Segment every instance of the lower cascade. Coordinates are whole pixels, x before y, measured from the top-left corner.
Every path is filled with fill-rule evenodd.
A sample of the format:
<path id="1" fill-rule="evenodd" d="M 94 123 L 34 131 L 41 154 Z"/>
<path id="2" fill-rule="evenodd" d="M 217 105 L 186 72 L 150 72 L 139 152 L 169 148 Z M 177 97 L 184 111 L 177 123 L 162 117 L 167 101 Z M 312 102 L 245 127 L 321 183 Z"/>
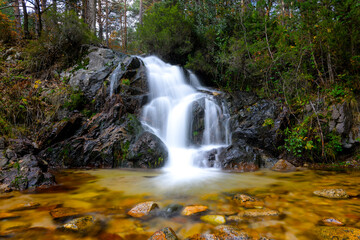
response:
<path id="1" fill-rule="evenodd" d="M 178 175 L 182 178 L 186 175 L 187 177 L 201 174 L 204 169 L 215 168 L 219 167 L 216 157 L 218 149 L 230 144 L 229 121 L 230 117 L 227 109 L 224 103 L 216 97 L 219 93 L 206 88 L 202 86 L 197 78 L 193 73 L 178 66 L 171 65 L 166 63 L 154 56 L 150 56 L 142 59 L 147 69 L 147 75 L 150 93 L 149 102 L 143 107 L 142 124 L 150 131 L 151 131 L 163 141 L 168 148 L 169 158 L 165 166 L 165 170 L 171 173 L 173 177 Z"/>

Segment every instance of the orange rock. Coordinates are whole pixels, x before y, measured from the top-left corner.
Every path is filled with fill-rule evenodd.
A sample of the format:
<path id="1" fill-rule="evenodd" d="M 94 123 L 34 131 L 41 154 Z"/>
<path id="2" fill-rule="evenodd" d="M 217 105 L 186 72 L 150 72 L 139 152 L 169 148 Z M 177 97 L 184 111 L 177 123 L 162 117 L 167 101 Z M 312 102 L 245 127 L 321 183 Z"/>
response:
<path id="1" fill-rule="evenodd" d="M 214 234 L 196 234 L 192 236 L 187 238 L 186 240 L 221 240 Z"/>
<path id="2" fill-rule="evenodd" d="M 222 225 L 215 228 L 217 239 L 225 240 L 242 239 L 250 239 L 250 238 L 247 233 L 237 228 L 230 226 L 226 225 Z"/>
<path id="3" fill-rule="evenodd" d="M 276 171 L 285 172 L 295 171 L 296 169 L 296 167 L 287 161 L 283 159 L 281 159 L 273 166 L 272 170 Z"/>
<path id="4" fill-rule="evenodd" d="M 166 227 L 161 230 L 154 233 L 149 239 L 150 240 L 178 240 L 178 238 L 175 233 L 171 228 Z"/>
<path id="5" fill-rule="evenodd" d="M 16 205 L 13 209 L 10 210 L 13 211 L 20 211 L 32 209 L 38 208 L 40 205 L 39 203 L 29 202 L 24 204 L 20 204 Z"/>
<path id="6" fill-rule="evenodd" d="M 158 206 L 155 202 L 151 201 L 147 201 L 149 202 L 145 202 L 138 204 L 129 211 L 128 214 L 129 215 L 133 217 L 139 218 L 145 216 L 149 214 L 153 209 L 158 208 Z"/>
<path id="7" fill-rule="evenodd" d="M 326 219 L 322 219 L 321 221 L 324 225 L 331 226 L 341 226 L 345 225 L 344 223 L 334 218 L 324 218 Z"/>
<path id="8" fill-rule="evenodd" d="M 208 208 L 207 206 L 201 205 L 189 205 L 191 206 L 186 206 L 183 210 L 181 214 L 187 216 L 192 215 L 197 213 L 206 211 Z"/>
<path id="9" fill-rule="evenodd" d="M 232 198 L 241 206 L 247 208 L 261 208 L 264 206 L 264 202 L 260 200 L 244 194 L 237 194 Z"/>
<path id="10" fill-rule="evenodd" d="M 278 216 L 279 214 L 279 212 L 275 210 L 267 209 L 248 209 L 243 211 L 238 214 L 239 217 L 257 217 L 274 216 Z"/>
<path id="11" fill-rule="evenodd" d="M 21 217 L 20 216 L 13 213 L 9 213 L 3 212 L 5 213 L 0 213 L 0 220 L 15 218 Z"/>
<path id="12" fill-rule="evenodd" d="M 50 215 L 56 220 L 65 218 L 70 217 L 76 216 L 81 214 L 82 213 L 78 210 L 73 208 L 64 207 L 62 208 L 57 208 L 50 211 Z"/>
<path id="13" fill-rule="evenodd" d="M 319 227 L 315 231 L 319 240 L 338 239 L 356 240 L 360 239 L 360 229 L 347 227 Z"/>

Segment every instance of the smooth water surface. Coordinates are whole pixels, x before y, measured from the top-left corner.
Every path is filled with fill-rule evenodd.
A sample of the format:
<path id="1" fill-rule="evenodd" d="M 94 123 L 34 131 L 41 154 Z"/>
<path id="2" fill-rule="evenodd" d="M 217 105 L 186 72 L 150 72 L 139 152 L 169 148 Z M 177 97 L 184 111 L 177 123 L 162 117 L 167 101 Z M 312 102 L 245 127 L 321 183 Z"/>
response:
<path id="1" fill-rule="evenodd" d="M 343 222 L 347 226 L 359 228 L 360 208 L 359 194 L 360 172 L 340 173 L 305 170 L 291 173 L 279 173 L 266 170 L 250 173 L 224 173 L 213 171 L 212 176 L 203 181 L 169 182 L 167 176 L 168 172 L 158 171 L 98 170 L 67 170 L 56 173 L 59 185 L 42 191 L 32 192 L 16 192 L 0 194 L 0 214 L 8 213 L 20 204 L 33 203 L 41 204 L 34 209 L 15 211 L 19 217 L 0 221 L 0 238 L 6 236 L 16 239 L 121 239 L 114 237 L 119 236 L 125 239 L 147 239 L 156 231 L 166 227 L 172 227 L 181 240 L 198 233 L 210 233 L 215 226 L 201 221 L 199 216 L 186 217 L 179 214 L 167 218 L 159 213 L 147 218 L 139 219 L 128 216 L 127 212 L 136 204 L 146 201 L 154 201 L 159 205 L 160 210 L 171 204 L 189 205 L 200 204 L 208 206 L 210 210 L 204 214 L 219 214 L 227 217 L 235 215 L 244 209 L 235 203 L 232 197 L 237 193 L 244 193 L 261 199 L 265 204 L 266 208 L 280 211 L 280 216 L 272 217 L 246 218 L 238 222 L 230 220 L 226 223 L 240 228 L 247 232 L 253 239 L 257 239 L 261 236 L 273 239 L 315 239 L 314 232 L 319 225 L 319 221 L 324 218 L 334 217 Z M 58 229 L 65 222 L 53 220 L 49 213 L 53 209 L 61 207 L 71 207 L 85 215 L 92 215 L 96 220 L 96 226 L 92 232 L 80 234 L 62 231 Z M 313 191 L 324 188 L 344 188 L 352 198 L 342 200 L 328 199 L 315 196 Z"/>

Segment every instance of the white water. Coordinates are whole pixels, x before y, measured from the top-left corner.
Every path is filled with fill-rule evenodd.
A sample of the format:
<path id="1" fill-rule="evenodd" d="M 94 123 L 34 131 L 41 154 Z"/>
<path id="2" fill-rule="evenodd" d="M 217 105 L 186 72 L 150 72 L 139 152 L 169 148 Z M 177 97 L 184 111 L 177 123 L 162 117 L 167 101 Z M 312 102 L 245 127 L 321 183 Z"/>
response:
<path id="1" fill-rule="evenodd" d="M 215 159 L 211 165 L 208 159 L 209 151 L 223 147 L 230 143 L 229 128 L 229 115 L 224 105 L 219 105 L 209 89 L 203 87 L 198 79 L 192 72 L 188 72 L 188 80 L 186 77 L 183 69 L 166 63 L 154 56 L 150 56 L 142 59 L 147 69 L 148 78 L 150 93 L 150 99 L 148 104 L 144 106 L 142 122 L 144 126 L 152 131 L 164 142 L 168 149 L 169 157 L 166 165 L 164 169 L 171 178 L 166 182 L 192 181 L 193 177 L 205 179 L 203 178 L 213 171 L 209 170 L 210 165 L 217 168 L 218 164 Z M 193 110 L 196 105 L 201 106 L 203 114 L 204 129 L 202 138 L 196 142 L 192 141 L 191 134 L 198 135 L 194 128 L 196 119 Z"/>

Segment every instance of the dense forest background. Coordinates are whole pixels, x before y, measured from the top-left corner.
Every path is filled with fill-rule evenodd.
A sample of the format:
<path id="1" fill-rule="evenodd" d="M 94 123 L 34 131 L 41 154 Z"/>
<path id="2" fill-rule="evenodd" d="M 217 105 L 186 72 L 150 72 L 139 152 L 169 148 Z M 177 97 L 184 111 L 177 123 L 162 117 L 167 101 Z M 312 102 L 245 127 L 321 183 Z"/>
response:
<path id="1" fill-rule="evenodd" d="M 23 54 L 20 60 L 12 63 L 2 58 L 0 91 L 2 96 L 0 104 L 5 107 L 0 111 L 0 130 L 3 135 L 11 135 L 13 126 L 34 126 L 35 130 L 44 119 L 49 119 L 44 112 L 50 113 L 60 106 L 50 106 L 41 97 L 41 83 L 46 82 L 48 89 L 58 82 L 52 91 L 64 94 L 65 89 L 59 76 L 61 71 L 69 66 L 86 64 L 80 58 L 86 54 L 86 45 L 93 44 L 106 46 L 130 54 L 155 54 L 167 61 L 182 65 L 195 71 L 205 83 L 229 92 L 244 91 L 256 92 L 260 97 L 276 99 L 288 107 L 293 117 L 289 127 L 284 131 L 285 139 L 284 148 L 295 157 L 314 159 L 333 159 L 341 150 L 341 136 L 328 130 L 327 121 L 330 111 L 320 111 L 319 106 L 325 107 L 346 102 L 352 110 L 354 119 L 360 119 L 358 104 L 360 88 L 360 2 L 355 0 L 261 0 L 257 1 L 243 0 L 178 0 L 174 1 L 134 0 L 2 0 L 0 4 L 0 48 L 3 53 L 11 48 L 20 49 Z M 310 107 L 312 114 L 302 115 L 305 107 Z M 274 124 L 269 120 L 266 124 Z"/>

